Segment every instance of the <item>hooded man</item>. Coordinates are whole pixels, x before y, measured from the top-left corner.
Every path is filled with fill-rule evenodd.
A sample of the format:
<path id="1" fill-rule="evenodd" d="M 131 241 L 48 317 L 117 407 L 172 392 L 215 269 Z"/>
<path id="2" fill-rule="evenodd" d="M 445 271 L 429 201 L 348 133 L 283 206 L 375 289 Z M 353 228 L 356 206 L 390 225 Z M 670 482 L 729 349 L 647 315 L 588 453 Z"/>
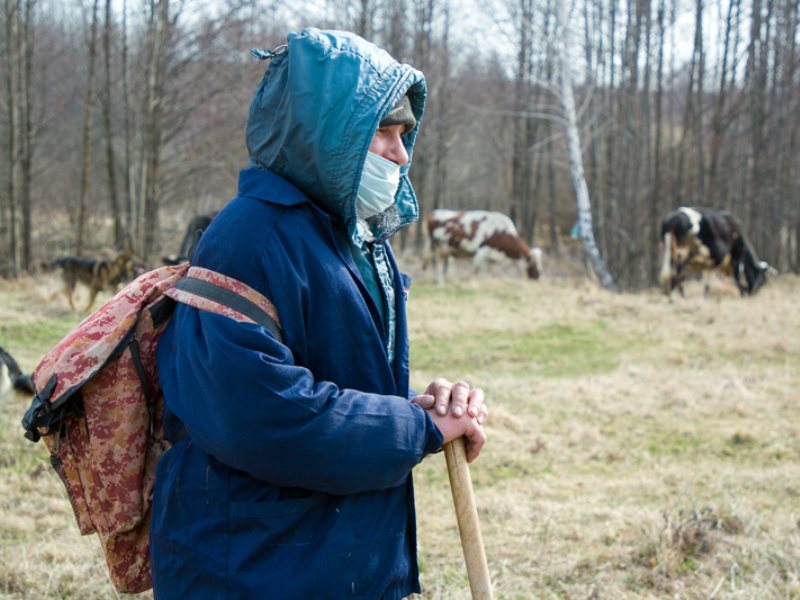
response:
<path id="1" fill-rule="evenodd" d="M 241 280 L 270 299 L 277 310 L 283 342 L 263 328 L 179 304 L 158 345 L 158 369 L 165 400 L 165 432 L 175 443 L 158 463 L 150 530 L 154 588 L 156 598 L 400 598 L 419 591 L 412 468 L 451 439 L 465 435 L 469 460 L 476 458 L 486 438 L 482 426 L 487 414 L 482 390 L 438 378 L 419 396 L 409 388 L 406 298 L 410 280 L 399 269 L 386 238 L 418 218 L 418 205 L 407 174 L 427 92 L 423 75 L 352 33 L 308 29 L 289 35 L 285 49 L 261 54 L 272 61 L 253 97 L 246 132 L 250 163 L 240 174 L 238 195 L 217 215 L 199 241 L 191 262 Z"/>

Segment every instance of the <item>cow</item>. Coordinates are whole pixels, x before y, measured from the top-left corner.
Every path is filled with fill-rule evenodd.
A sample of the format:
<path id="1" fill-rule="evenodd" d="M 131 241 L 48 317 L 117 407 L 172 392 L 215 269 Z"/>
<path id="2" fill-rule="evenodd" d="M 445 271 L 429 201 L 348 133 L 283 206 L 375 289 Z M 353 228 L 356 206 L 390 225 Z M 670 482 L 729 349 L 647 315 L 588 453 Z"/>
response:
<path id="1" fill-rule="evenodd" d="M 210 224 L 217 213 L 213 212 L 208 214 L 200 214 L 196 215 L 192 218 L 187 226 L 180 248 L 177 254 L 162 257 L 162 263 L 166 265 L 176 265 L 182 262 L 189 260 L 196 244 L 199 240 L 202 233 Z"/>
<path id="2" fill-rule="evenodd" d="M 684 297 L 682 283 L 688 277 L 700 274 L 706 274 L 705 291 L 707 296 L 710 285 L 710 276 L 714 271 L 733 278 L 742 296 L 756 294 L 766 281 L 768 272 L 776 272 L 765 261 L 761 261 L 745 235 L 741 224 L 737 218 L 727 211 L 710 208 L 682 206 L 666 216 L 661 225 L 661 237 L 663 241 L 663 252 L 662 265 L 659 278 L 664 292 L 672 302 L 672 293 L 676 286 Z"/>
<path id="3" fill-rule="evenodd" d="M 426 219 L 427 238 L 425 258 L 423 262 L 423 269 L 432 261 L 436 275 L 437 283 L 443 283 L 447 268 L 448 258 L 471 258 L 476 272 L 483 263 L 490 262 L 511 261 L 521 266 L 531 279 L 538 279 L 542 271 L 542 251 L 538 248 L 531 249 L 519 235 L 511 219 L 502 213 L 480 210 L 457 211 L 445 209 L 437 209 L 430 212 Z M 442 260 L 441 270 L 437 269 L 437 258 Z"/>

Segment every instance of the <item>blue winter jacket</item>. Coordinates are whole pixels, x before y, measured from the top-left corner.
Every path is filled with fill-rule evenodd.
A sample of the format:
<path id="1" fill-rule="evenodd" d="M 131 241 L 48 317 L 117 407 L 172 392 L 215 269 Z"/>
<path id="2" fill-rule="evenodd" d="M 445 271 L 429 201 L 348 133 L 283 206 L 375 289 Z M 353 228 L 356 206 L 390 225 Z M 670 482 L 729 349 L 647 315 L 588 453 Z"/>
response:
<path id="1" fill-rule="evenodd" d="M 277 307 L 284 341 L 279 343 L 266 329 L 179 305 L 158 346 L 158 371 L 166 402 L 165 430 L 177 442 L 159 461 L 152 511 L 150 540 L 156 598 L 400 598 L 419 590 L 411 469 L 443 441 L 428 414 L 409 401 L 406 302 L 408 279 L 400 272 L 385 238 L 398 227 L 416 218 L 416 202 L 405 174 L 390 213 L 364 227 L 355 221 L 355 193 L 369 142 L 380 119 L 407 90 L 418 120 L 422 115 L 425 89 L 421 74 L 353 35 L 307 30 L 289 36 L 288 50 L 272 62 L 254 98 L 247 132 L 252 165 L 240 174 L 238 195 L 219 213 L 201 239 L 192 263 L 231 275 L 264 293 Z M 389 363 L 378 311 L 351 256 L 348 244 L 368 240 L 384 245 L 393 271 L 397 320 L 394 364 Z M 411 150 L 416 129 L 404 137 Z"/>

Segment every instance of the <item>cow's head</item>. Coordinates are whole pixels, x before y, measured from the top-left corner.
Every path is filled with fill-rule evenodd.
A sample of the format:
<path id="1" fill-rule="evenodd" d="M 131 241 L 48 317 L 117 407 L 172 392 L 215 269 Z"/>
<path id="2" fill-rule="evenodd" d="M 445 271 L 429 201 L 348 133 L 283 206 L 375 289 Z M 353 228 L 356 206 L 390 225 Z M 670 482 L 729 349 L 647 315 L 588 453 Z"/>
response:
<path id="1" fill-rule="evenodd" d="M 751 295 L 755 294 L 766 282 L 767 276 L 767 268 L 759 265 L 756 269 L 754 276 L 751 282 L 749 282 L 750 292 Z"/>
<path id="2" fill-rule="evenodd" d="M 765 261 L 761 260 L 744 260 L 744 275 L 746 282 L 746 287 L 742 290 L 742 294 L 746 293 L 750 295 L 756 294 L 761 287 L 765 284 L 769 273 L 776 273 L 778 272 Z"/>
<path id="3" fill-rule="evenodd" d="M 535 280 L 540 277 L 542 270 L 542 252 L 540 248 L 536 247 L 530 250 L 528 257 L 527 266 L 527 274 L 529 278 Z"/>
<path id="4" fill-rule="evenodd" d="M 749 293 L 752 295 L 756 293 L 767 281 L 767 275 L 777 275 L 779 272 L 765 261 L 759 259 L 755 264 L 752 275 L 747 274 Z"/>

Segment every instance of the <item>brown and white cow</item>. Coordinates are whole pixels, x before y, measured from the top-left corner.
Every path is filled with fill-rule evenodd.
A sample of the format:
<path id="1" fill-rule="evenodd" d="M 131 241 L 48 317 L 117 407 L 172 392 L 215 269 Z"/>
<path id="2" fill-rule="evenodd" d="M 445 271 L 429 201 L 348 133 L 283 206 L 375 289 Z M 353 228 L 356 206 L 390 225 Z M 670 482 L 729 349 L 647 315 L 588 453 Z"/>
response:
<path id="1" fill-rule="evenodd" d="M 672 291 L 677 287 L 684 296 L 682 284 L 686 278 L 696 274 L 706 274 L 705 293 L 709 293 L 710 273 L 717 272 L 733 277 L 741 294 L 755 294 L 765 282 L 769 271 L 776 272 L 765 261 L 761 261 L 746 237 L 738 219 L 726 210 L 682 206 L 668 215 L 662 222 L 661 233 L 664 249 L 660 279 L 665 294 L 672 298 Z"/>
<path id="2" fill-rule="evenodd" d="M 446 272 L 449 257 L 460 258 L 471 258 L 476 272 L 484 263 L 510 261 L 519 264 L 531 279 L 538 279 L 542 271 L 542 254 L 539 248 L 531 249 L 519 235 L 511 219 L 505 215 L 497 212 L 478 210 L 457 211 L 445 209 L 436 209 L 429 213 L 426 220 L 428 249 L 423 265 L 424 269 L 431 260 L 436 271 L 437 282 L 442 283 Z M 437 259 L 441 259 L 442 264 L 441 269 L 437 269 Z"/>

